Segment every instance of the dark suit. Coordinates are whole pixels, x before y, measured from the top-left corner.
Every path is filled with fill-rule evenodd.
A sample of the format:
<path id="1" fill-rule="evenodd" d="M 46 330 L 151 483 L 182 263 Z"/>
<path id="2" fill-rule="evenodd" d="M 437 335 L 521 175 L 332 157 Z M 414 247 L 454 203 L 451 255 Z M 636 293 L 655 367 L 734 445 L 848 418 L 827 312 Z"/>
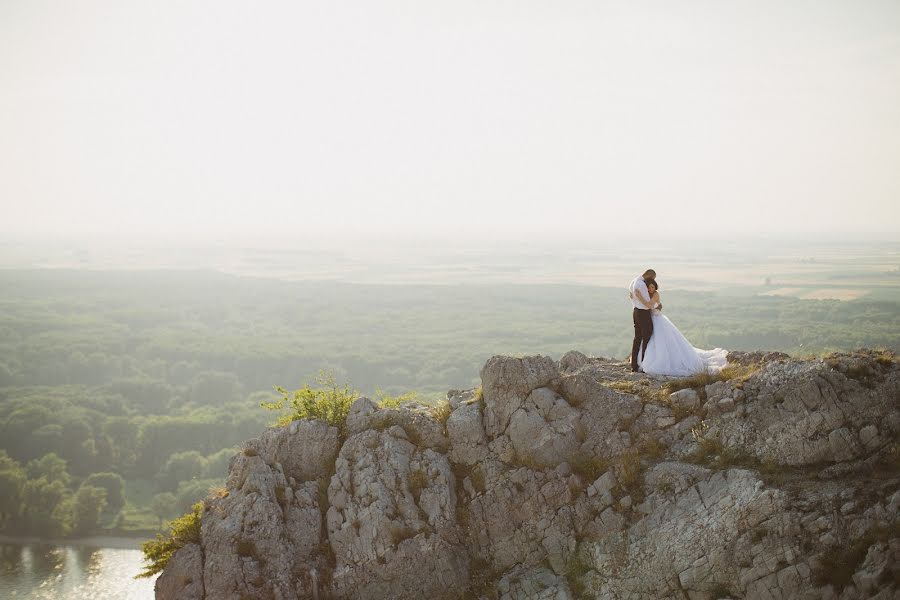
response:
<path id="1" fill-rule="evenodd" d="M 651 314 L 651 310 L 634 308 L 633 311 L 633 319 L 635 332 L 632 349 L 631 360 L 633 372 L 638 370 L 638 352 L 640 351 L 642 360 L 653 331 L 653 327 Z"/>

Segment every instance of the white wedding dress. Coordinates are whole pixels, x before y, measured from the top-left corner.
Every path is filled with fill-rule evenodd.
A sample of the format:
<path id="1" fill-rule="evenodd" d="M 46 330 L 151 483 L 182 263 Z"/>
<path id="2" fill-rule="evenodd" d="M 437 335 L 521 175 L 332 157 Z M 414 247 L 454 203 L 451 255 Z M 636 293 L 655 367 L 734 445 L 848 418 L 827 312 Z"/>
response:
<path id="1" fill-rule="evenodd" d="M 658 310 L 652 310 L 653 332 L 643 357 L 638 356 L 638 365 L 646 374 L 674 376 L 689 376 L 704 372 L 715 374 L 727 365 L 727 350 L 719 348 L 711 350 L 703 350 L 693 347 L 673 323 Z"/>

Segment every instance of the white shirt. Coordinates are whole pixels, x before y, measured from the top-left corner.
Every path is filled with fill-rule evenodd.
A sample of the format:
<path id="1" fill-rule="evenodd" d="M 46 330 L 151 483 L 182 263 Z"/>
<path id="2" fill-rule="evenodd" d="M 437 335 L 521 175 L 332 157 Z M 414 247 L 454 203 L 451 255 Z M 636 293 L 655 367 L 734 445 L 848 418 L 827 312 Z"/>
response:
<path id="1" fill-rule="evenodd" d="M 637 297 L 638 294 L 648 302 L 650 302 L 650 294 L 642 275 L 635 278 L 629 286 L 629 290 L 631 294 L 631 299 L 634 307 L 643 310 L 647 310 L 647 306 L 640 302 Z"/>

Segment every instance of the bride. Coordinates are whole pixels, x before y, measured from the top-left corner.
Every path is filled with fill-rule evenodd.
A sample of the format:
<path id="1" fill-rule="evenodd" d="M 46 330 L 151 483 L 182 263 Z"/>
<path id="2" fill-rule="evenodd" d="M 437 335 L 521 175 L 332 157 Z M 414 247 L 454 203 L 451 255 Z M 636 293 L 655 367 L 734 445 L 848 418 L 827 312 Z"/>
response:
<path id="1" fill-rule="evenodd" d="M 658 287 L 655 280 L 648 280 L 647 285 L 653 309 L 651 313 L 653 332 L 643 356 L 638 355 L 638 365 L 646 374 L 676 376 L 689 376 L 704 372 L 712 374 L 719 372 L 726 364 L 727 351 L 723 349 L 703 350 L 693 347 L 673 323 L 662 313 Z"/>

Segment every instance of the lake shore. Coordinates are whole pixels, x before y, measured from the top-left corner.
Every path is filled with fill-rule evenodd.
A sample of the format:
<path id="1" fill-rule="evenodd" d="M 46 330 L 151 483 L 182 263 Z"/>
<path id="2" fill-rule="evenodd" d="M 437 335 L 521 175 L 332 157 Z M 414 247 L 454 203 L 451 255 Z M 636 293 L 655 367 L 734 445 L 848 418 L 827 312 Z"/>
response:
<path id="1" fill-rule="evenodd" d="M 80 546 L 134 550 L 140 550 L 141 543 L 148 538 L 109 536 L 100 535 L 76 538 L 43 538 L 35 536 L 13 536 L 0 534 L 0 544 L 38 544 L 62 546 Z"/>

